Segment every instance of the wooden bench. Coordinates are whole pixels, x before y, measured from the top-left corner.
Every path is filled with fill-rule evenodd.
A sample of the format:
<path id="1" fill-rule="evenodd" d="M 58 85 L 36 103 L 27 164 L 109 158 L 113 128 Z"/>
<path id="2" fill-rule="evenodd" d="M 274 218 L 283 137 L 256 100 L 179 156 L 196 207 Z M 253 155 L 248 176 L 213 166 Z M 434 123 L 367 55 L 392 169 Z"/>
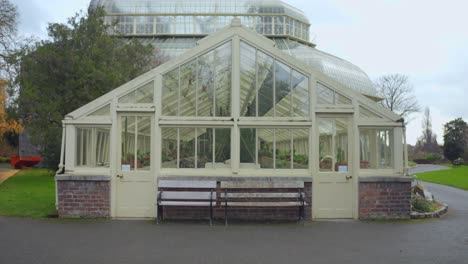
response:
<path id="1" fill-rule="evenodd" d="M 216 181 L 198 181 L 176 180 L 160 180 L 158 185 L 157 215 L 157 224 L 164 220 L 164 207 L 169 206 L 186 206 L 209 207 L 210 213 L 209 220 L 210 225 L 212 225 L 213 217 L 213 207 L 216 202 Z"/>
<path id="2" fill-rule="evenodd" d="M 257 188 L 241 188 L 230 187 L 226 188 L 221 188 L 224 208 L 224 213 L 225 225 L 228 225 L 229 208 L 232 207 L 240 208 L 271 207 L 290 207 L 298 209 L 298 221 L 303 221 L 305 218 L 305 205 L 306 205 L 304 197 L 305 196 L 303 188 L 287 188 L 279 187 Z"/>

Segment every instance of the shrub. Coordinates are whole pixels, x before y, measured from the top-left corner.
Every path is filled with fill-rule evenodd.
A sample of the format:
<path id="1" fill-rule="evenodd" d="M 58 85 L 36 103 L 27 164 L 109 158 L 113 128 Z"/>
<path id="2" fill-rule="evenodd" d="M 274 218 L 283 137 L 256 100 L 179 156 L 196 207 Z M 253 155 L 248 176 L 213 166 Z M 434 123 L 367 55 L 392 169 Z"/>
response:
<path id="1" fill-rule="evenodd" d="M 424 198 L 417 195 L 415 195 L 412 199 L 412 205 L 413 211 L 415 211 L 421 213 L 427 213 L 436 211 L 439 207 L 437 203 L 433 201 L 428 201 L 424 199 Z"/>
<path id="2" fill-rule="evenodd" d="M 464 164 L 466 162 L 461 158 L 459 158 L 455 160 L 451 163 L 455 166 L 460 166 Z"/>
<path id="3" fill-rule="evenodd" d="M 0 157 L 0 163 L 10 163 L 10 157 Z"/>
<path id="4" fill-rule="evenodd" d="M 425 159 L 429 161 L 434 163 L 435 162 L 439 161 L 443 158 L 442 157 L 439 153 L 427 153 L 425 157 Z"/>

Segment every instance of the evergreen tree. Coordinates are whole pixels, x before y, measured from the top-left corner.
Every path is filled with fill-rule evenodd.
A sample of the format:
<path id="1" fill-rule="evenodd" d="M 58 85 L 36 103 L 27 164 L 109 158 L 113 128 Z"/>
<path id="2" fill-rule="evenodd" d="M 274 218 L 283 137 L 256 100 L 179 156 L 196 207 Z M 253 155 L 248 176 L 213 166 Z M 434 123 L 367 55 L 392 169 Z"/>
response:
<path id="1" fill-rule="evenodd" d="M 464 153 L 467 142 L 467 137 L 466 133 L 467 129 L 467 124 L 462 118 L 458 118 L 445 124 L 444 129 L 444 154 L 446 158 L 452 161 L 461 157 Z"/>

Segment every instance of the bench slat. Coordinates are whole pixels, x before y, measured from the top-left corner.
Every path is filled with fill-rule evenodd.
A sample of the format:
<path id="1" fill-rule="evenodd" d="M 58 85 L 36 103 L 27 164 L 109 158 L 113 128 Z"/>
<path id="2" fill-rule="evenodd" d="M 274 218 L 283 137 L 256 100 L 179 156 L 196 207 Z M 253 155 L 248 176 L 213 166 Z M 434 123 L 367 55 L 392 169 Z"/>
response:
<path id="1" fill-rule="evenodd" d="M 220 188 L 223 193 L 227 190 L 227 193 L 297 193 L 302 192 L 305 190 L 302 188 Z"/>

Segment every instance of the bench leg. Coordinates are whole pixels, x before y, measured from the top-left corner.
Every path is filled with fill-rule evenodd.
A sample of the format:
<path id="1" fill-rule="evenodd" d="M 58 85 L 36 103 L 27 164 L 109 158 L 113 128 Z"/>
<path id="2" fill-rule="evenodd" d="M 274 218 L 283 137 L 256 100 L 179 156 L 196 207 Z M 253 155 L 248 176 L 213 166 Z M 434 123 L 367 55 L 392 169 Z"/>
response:
<path id="1" fill-rule="evenodd" d="M 229 225 L 228 224 L 228 220 L 227 205 L 228 205 L 227 198 L 227 190 L 225 190 L 225 198 L 224 196 L 225 204 L 224 212 L 225 216 L 225 226 Z"/>
<path id="2" fill-rule="evenodd" d="M 209 222 L 210 226 L 212 226 L 213 218 L 213 190 L 211 190 L 210 199 L 210 217 Z"/>

